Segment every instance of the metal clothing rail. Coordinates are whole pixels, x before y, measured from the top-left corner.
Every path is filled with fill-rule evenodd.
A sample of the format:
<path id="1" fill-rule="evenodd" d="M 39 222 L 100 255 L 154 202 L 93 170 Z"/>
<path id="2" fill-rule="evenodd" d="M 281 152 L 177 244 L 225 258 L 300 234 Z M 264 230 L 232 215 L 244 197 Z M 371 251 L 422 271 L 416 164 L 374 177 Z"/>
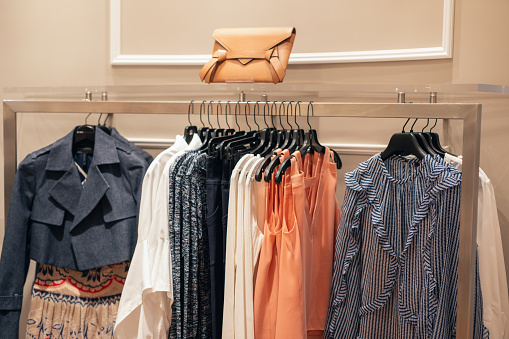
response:
<path id="1" fill-rule="evenodd" d="M 441 104 L 415 103 L 410 106 L 406 104 L 378 104 L 317 102 L 313 103 L 314 116 L 323 117 L 393 118 L 429 118 L 463 120 L 463 155 L 460 230 L 457 309 L 457 338 L 468 339 L 472 338 L 474 321 L 475 257 L 477 226 L 477 210 L 481 120 L 482 104 Z M 189 102 L 178 101 L 168 102 L 130 102 L 126 101 L 112 102 L 52 101 L 3 101 L 4 156 L 4 197 L 5 209 L 7 213 L 17 165 L 16 150 L 16 113 L 100 113 L 107 112 L 117 114 L 187 114 Z M 254 103 L 240 103 L 242 109 L 247 105 L 254 105 Z M 216 109 L 217 103 L 211 103 Z"/>

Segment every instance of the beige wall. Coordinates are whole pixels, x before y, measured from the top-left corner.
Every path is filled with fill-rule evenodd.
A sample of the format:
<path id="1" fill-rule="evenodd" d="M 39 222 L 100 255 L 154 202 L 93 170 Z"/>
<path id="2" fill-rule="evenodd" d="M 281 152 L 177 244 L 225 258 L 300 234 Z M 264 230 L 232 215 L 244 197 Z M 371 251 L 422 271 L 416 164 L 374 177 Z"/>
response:
<path id="1" fill-rule="evenodd" d="M 26 87 L 61 87 L 72 86 L 100 88 L 105 85 L 160 85 L 174 83 L 198 83 L 199 66 L 147 67 L 110 67 L 109 62 L 109 2 L 98 0 L 80 2 L 59 0 L 39 1 L 18 1 L 0 0 L 0 88 L 8 88 L 0 93 L 0 99 L 17 98 L 21 97 L 11 88 Z M 509 84 L 509 46 L 507 42 L 509 2 L 500 0 L 457 0 L 456 7 L 453 59 L 372 63 L 305 65 L 289 65 L 285 83 L 311 82 L 316 83 L 366 84 L 448 84 L 476 83 Z M 474 95 L 462 97 L 463 101 L 482 101 L 484 105 L 482 160 L 483 168 L 493 181 L 498 199 L 503 239 L 506 250 L 506 262 L 509 263 L 509 162 L 505 156 L 509 151 L 507 127 L 509 123 L 508 100 L 498 96 L 481 98 Z M 20 157 L 47 144 L 64 135 L 75 125 L 84 121 L 82 116 L 52 117 L 41 118 L 26 115 L 20 118 Z M 386 143 L 392 130 L 399 128 L 400 122 L 394 123 L 387 128 L 380 129 L 368 124 L 361 126 L 356 122 L 347 122 L 340 133 L 323 119 L 315 122 L 320 126 L 320 137 L 327 142 L 359 142 L 360 136 L 351 134 L 352 126 L 361 130 L 367 141 L 362 143 Z M 126 136 L 172 137 L 182 129 L 183 124 L 172 124 L 167 120 L 163 120 L 165 129 L 155 127 L 155 118 L 148 121 L 154 124 L 141 124 L 134 128 L 132 120 L 114 119 Z M 351 169 L 363 159 L 359 155 L 344 158 L 345 170 Z M 195 29 L 200 30 L 199 21 L 195 21 Z M 81 97 L 82 90 L 76 92 L 76 98 Z M 309 19 L 320 21 L 319 17 Z"/>
<path id="2" fill-rule="evenodd" d="M 200 67 L 111 67 L 108 62 L 109 34 L 109 10 L 107 2 L 96 0 L 84 2 L 71 2 L 54 0 L 42 2 L 0 0 L 0 34 L 2 43 L 0 86 L 46 86 L 139 84 L 194 83 L 198 81 L 197 71 Z M 386 83 L 483 83 L 506 84 L 509 77 L 509 65 L 506 61 L 509 50 L 504 34 L 509 24 L 504 18 L 509 9 L 509 3 L 501 0 L 482 1 L 466 0 L 456 2 L 454 59 L 424 61 L 315 65 L 290 65 L 286 82 Z"/>

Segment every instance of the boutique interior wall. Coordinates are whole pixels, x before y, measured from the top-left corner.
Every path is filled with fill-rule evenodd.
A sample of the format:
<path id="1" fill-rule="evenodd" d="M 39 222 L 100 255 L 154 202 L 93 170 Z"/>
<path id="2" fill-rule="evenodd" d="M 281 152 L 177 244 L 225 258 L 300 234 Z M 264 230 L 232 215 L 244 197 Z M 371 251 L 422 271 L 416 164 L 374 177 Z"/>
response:
<path id="1" fill-rule="evenodd" d="M 107 1 L 93 0 L 82 2 L 72 2 L 61 0 L 35 1 L 18 1 L 0 0 L 0 89 L 0 99 L 18 99 L 12 88 L 83 86 L 83 92 L 86 86 L 191 84 L 199 82 L 198 73 L 201 66 L 111 66 L 109 52 L 109 5 Z M 304 65 L 292 65 L 288 67 L 285 83 L 376 84 L 460 84 L 479 83 L 509 85 L 509 46 L 506 35 L 509 25 L 505 14 L 509 12 L 509 2 L 501 0 L 456 0 L 455 8 L 453 57 L 449 59 L 413 61 Z M 509 124 L 509 101 L 488 97 L 483 100 L 483 119 L 481 165 L 492 181 L 496 192 L 506 260 L 509 265 L 509 156 L 509 135 L 507 131 Z M 26 114 L 20 117 L 18 127 L 18 161 L 31 152 L 56 140 L 69 132 L 74 125 L 82 123 L 84 116 L 34 116 Z M 375 128 L 351 120 L 350 125 L 328 124 L 318 120 L 321 141 L 332 143 L 386 144 L 392 133 L 400 128 L 400 123 L 391 123 L 388 128 Z M 181 131 L 185 123 L 179 124 L 133 124 L 131 120 L 114 118 L 114 123 L 125 136 L 172 138 Z M 367 156 L 345 156 L 345 165 L 338 178 L 364 160 Z M 3 239 L 4 212 L 2 203 L 0 207 L 0 240 Z M 3 154 L 0 153 L 0 182 L 3 182 Z M 194 29 L 200 31 L 200 22 L 195 20 Z M 372 26 L 373 40 L 377 39 L 376 28 Z M 27 297 L 31 282 L 24 289 Z M 481 101 L 466 97 L 464 101 Z M 308 19 L 319 21 L 321 17 L 313 17 Z M 337 199 L 342 200 L 340 187 Z M 211 36 L 208 27 L 205 35 Z M 21 323 L 26 323 L 26 318 L 22 318 Z"/>

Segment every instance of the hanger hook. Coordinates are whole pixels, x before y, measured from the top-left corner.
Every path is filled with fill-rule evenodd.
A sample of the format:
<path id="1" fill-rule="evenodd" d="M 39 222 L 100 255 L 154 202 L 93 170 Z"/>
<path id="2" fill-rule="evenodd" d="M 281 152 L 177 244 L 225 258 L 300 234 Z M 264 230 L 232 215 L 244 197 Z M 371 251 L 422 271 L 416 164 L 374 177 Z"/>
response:
<path id="1" fill-rule="evenodd" d="M 302 101 L 298 101 L 296 104 L 295 113 L 295 122 L 299 130 L 300 128 L 301 130 L 300 126 L 297 121 L 297 108 L 298 106 L 299 116 L 300 118 L 301 114 L 301 107 L 300 105 Z"/>
<path id="2" fill-rule="evenodd" d="M 112 113 L 108 113 L 106 116 L 105 120 L 103 121 L 103 125 L 106 125 L 107 120 L 114 114 Z"/>
<path id="3" fill-rule="evenodd" d="M 231 130 L 230 124 L 229 126 L 228 118 L 227 118 L 230 113 L 231 115 L 231 110 L 230 101 L 227 101 L 225 108 L 225 120 L 229 130 L 230 128 Z"/>
<path id="4" fill-rule="evenodd" d="M 294 101 L 290 101 L 286 109 L 286 114 L 287 124 L 291 127 L 289 128 L 293 130 L 293 126 L 290 124 L 289 119 L 288 111 L 290 110 L 291 113 L 292 109 L 292 103 L 294 103 Z"/>
<path id="5" fill-rule="evenodd" d="M 212 124 L 210 120 L 210 112 L 213 108 L 212 104 L 214 101 L 212 100 L 211 99 L 207 105 L 207 119 L 210 127 L 213 128 Z"/>
<path id="6" fill-rule="evenodd" d="M 257 129 L 259 132 L 260 128 L 260 127 L 256 120 L 257 111 L 259 116 L 259 105 L 260 101 L 256 101 L 254 108 L 254 112 L 253 117 L 254 122 L 257 126 Z"/>
<path id="7" fill-rule="evenodd" d="M 416 118 L 411 127 L 410 132 L 413 133 L 413 129 L 418 119 L 419 118 Z"/>
<path id="8" fill-rule="evenodd" d="M 237 115 L 237 108 L 240 112 L 240 100 L 236 103 L 235 110 L 235 121 L 237 126 L 240 132 L 240 125 L 238 124 Z"/>
<path id="9" fill-rule="evenodd" d="M 222 128 L 220 127 L 219 116 L 219 109 L 221 109 L 221 116 L 222 114 L 222 110 L 221 101 L 218 101 L 216 109 L 216 116 L 218 127 L 218 128 Z"/>
<path id="10" fill-rule="evenodd" d="M 191 100 L 190 104 L 189 102 L 188 111 L 188 120 L 190 127 L 192 124 L 190 119 L 191 109 L 192 107 L 192 112 L 194 115 L 194 106 L 193 104 L 194 100 Z"/>
<path id="11" fill-rule="evenodd" d="M 210 100 L 207 106 L 207 114 L 208 122 L 211 128 L 213 127 L 210 120 L 210 111 L 212 106 L 213 100 Z"/>
<path id="12" fill-rule="evenodd" d="M 410 120 L 410 118 L 408 118 L 403 126 L 402 131 L 402 133 L 405 133 L 405 128 L 408 123 Z"/>
<path id="13" fill-rule="evenodd" d="M 312 116 L 314 116 L 314 114 L 313 101 L 310 101 L 308 105 L 307 114 L 307 123 L 309 127 L 310 131 L 312 128 L 309 121 L 309 117 L 310 107 L 311 107 Z"/>
<path id="14" fill-rule="evenodd" d="M 206 100 L 203 100 L 201 104 L 200 103 L 200 108 L 199 115 L 201 124 L 202 122 L 202 127 L 205 127 L 204 123 L 202 119 L 202 111 L 203 111 Z"/>
<path id="15" fill-rule="evenodd" d="M 245 105 L 245 106 L 244 110 L 246 123 L 248 127 L 250 132 L 252 131 L 250 124 L 249 126 L 248 117 L 247 119 L 248 114 L 250 114 L 250 104 L 249 106 L 250 101 L 247 101 Z M 248 109 L 249 113 L 246 113 L 246 109 L 247 111 Z"/>
<path id="16" fill-rule="evenodd" d="M 278 102 L 274 101 L 273 102 L 271 106 L 270 112 L 272 124 L 274 129 L 277 130 L 277 129 L 274 122 L 275 118 L 274 120 L 273 110 L 275 106 L 276 108 L 276 103 Z M 277 108 L 276 109 L 277 111 Z M 277 115 L 277 112 L 276 113 Z"/>
<path id="17" fill-rule="evenodd" d="M 102 124 L 102 126 L 106 126 L 106 123 L 108 119 L 113 114 L 111 113 L 107 113 L 105 118 Z M 100 126 L 101 126 L 100 120 L 103 114 L 104 113 L 100 113 L 100 114 L 97 125 Z"/>
<path id="18" fill-rule="evenodd" d="M 424 133 L 425 128 L 429 125 L 430 121 L 430 120 L 428 117 L 426 125 L 423 127 L 421 132 Z"/>
<path id="19" fill-rule="evenodd" d="M 430 134 L 432 130 L 436 127 L 438 120 L 439 119 L 435 119 L 435 123 L 434 124 L 430 129 Z"/>
<path id="20" fill-rule="evenodd" d="M 284 105 L 286 101 L 282 101 L 279 107 L 278 113 L 279 119 L 280 124 L 282 129 L 285 130 L 285 128 L 282 123 L 281 116 L 281 108 L 282 106 L 284 110 Z"/>
<path id="21" fill-rule="evenodd" d="M 268 101 L 267 100 L 264 104 L 263 112 L 264 120 L 265 125 L 266 123 L 267 128 L 269 128 L 269 126 L 266 121 L 266 110 L 269 104 L 268 105 Z"/>
<path id="22" fill-rule="evenodd" d="M 92 113 L 88 113 L 88 114 L 85 119 L 85 124 L 88 125 L 88 119 Z"/>

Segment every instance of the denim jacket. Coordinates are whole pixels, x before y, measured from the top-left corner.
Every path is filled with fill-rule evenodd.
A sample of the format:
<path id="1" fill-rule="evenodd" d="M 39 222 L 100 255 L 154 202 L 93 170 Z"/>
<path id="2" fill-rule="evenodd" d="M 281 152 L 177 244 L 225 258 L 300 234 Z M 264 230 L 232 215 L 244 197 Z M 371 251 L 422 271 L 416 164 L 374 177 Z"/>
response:
<path id="1" fill-rule="evenodd" d="M 0 262 L 0 329 L 4 338 L 16 338 L 22 302 L 23 287 L 26 277 L 30 258 L 39 263 L 65 267 L 76 270 L 83 270 L 124 261 L 131 259 L 137 240 L 137 219 L 142 180 L 148 167 L 147 161 L 134 152 L 131 147 L 97 128 L 95 133 L 94 152 L 87 175 L 86 184 L 82 184 L 72 153 L 73 131 L 53 144 L 28 155 L 19 165 L 15 180 L 5 227 L 5 234 Z"/>

